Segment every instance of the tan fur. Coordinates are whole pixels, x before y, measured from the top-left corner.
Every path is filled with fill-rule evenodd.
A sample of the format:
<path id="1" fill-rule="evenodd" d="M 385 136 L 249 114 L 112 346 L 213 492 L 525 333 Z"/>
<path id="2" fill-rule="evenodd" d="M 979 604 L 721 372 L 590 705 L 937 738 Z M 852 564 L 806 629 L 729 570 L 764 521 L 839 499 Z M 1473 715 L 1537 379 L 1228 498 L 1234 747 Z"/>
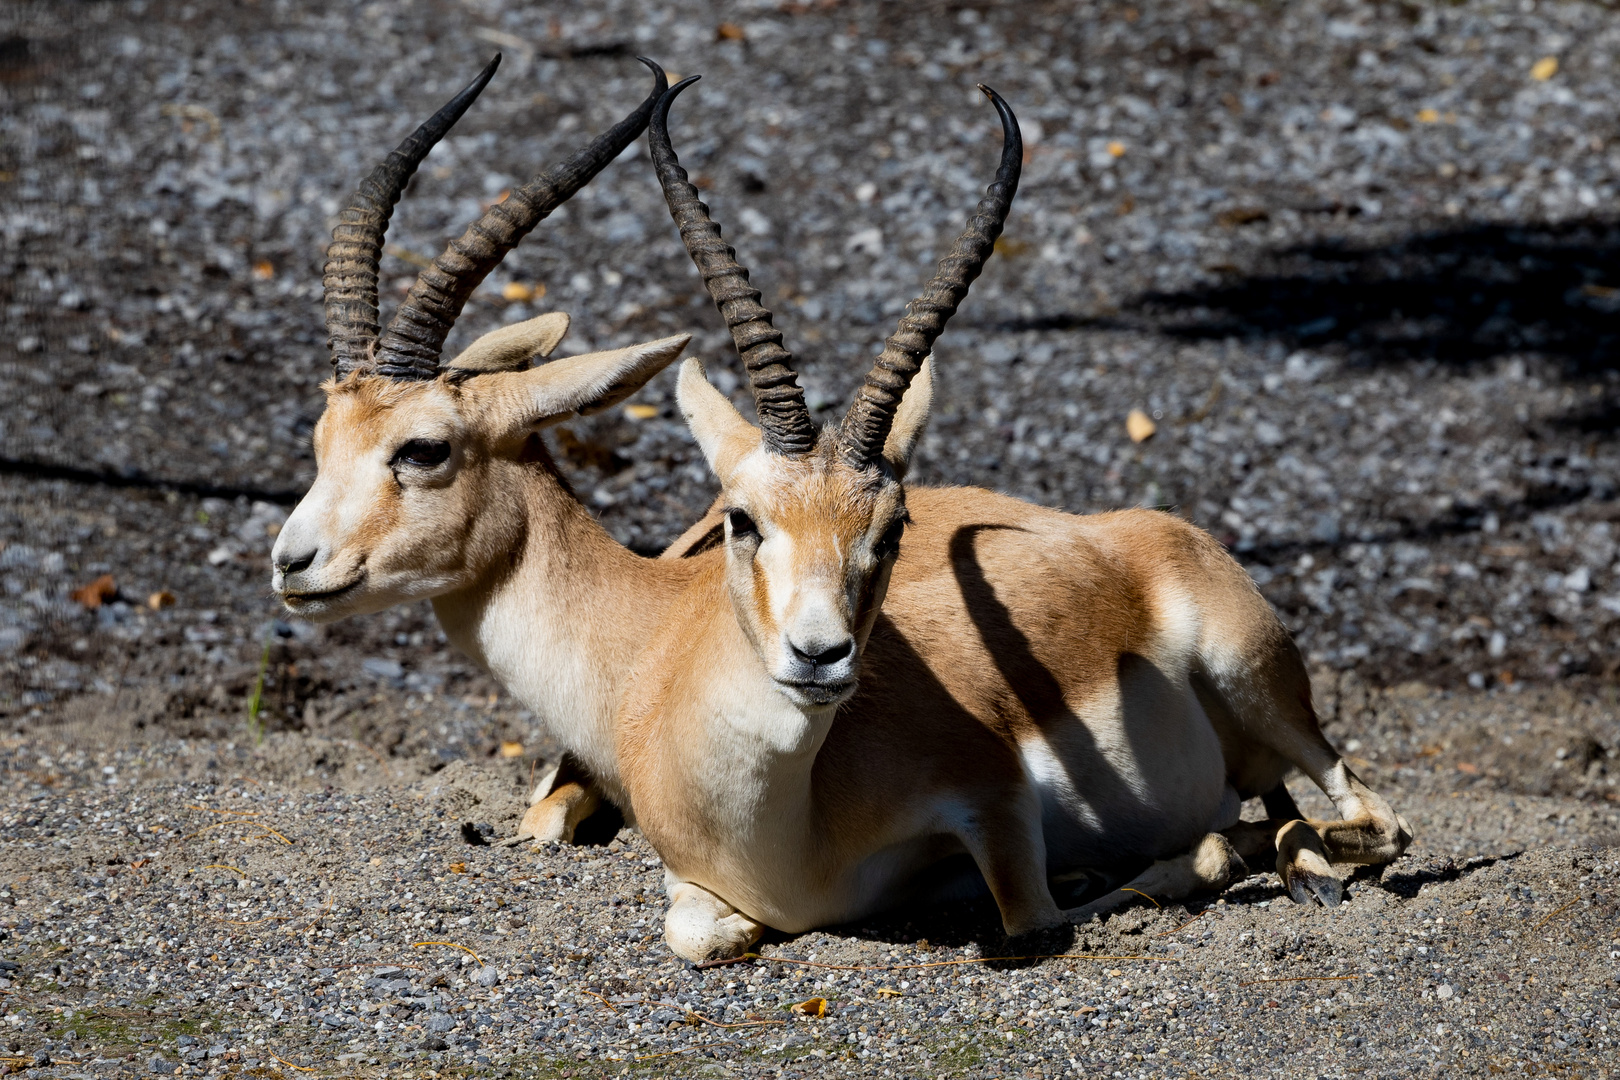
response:
<path id="1" fill-rule="evenodd" d="M 1298 765 L 1333 797 L 1345 819 L 1293 828 L 1278 856 L 1291 889 L 1323 897 L 1317 858 L 1378 862 L 1399 855 L 1411 833 L 1382 800 L 1352 776 L 1318 731 L 1298 651 L 1245 574 L 1209 536 L 1173 517 L 1141 510 L 1077 518 L 976 489 L 901 489 L 905 454 L 862 470 L 844 465 L 826 442 L 808 459 L 774 458 L 683 372 L 682 405 L 724 466 L 721 506 L 753 515 L 760 541 L 734 535 L 725 520 L 700 522 L 686 539 L 692 558 L 644 560 L 614 543 L 571 494 L 539 439 L 539 426 L 625 396 L 675 355 L 685 339 L 467 379 L 404 384 L 357 377 L 331 387 L 317 437 L 320 477 L 277 540 L 277 587 L 292 608 L 322 621 L 429 595 L 451 641 L 484 664 L 535 712 L 601 787 L 651 837 L 671 871 L 671 944 L 685 955 L 746 947 L 764 924 L 792 931 L 849 919 L 945 887 L 929 876 L 945 855 L 969 852 L 1015 933 L 1081 914 L 1056 909 L 1046 879 L 1061 870 L 1160 858 L 1165 889 L 1210 888 L 1222 865 L 1208 839 L 1234 796 L 1274 795 L 1287 769 Z M 794 632 L 849 632 L 857 645 L 860 681 L 805 690 L 782 681 Z M 400 473 L 389 458 L 409 438 L 446 439 L 454 450 L 442 474 Z M 878 538 L 909 513 L 899 559 L 881 557 Z M 1086 804 L 1073 821 L 1052 803 L 1054 784 Z M 584 798 L 582 783 L 553 806 L 565 823 Z M 359 572 L 354 590 L 334 599 L 319 596 Z M 299 569 L 300 543 L 319 555 Z M 922 419 L 901 435 L 911 447 Z"/>

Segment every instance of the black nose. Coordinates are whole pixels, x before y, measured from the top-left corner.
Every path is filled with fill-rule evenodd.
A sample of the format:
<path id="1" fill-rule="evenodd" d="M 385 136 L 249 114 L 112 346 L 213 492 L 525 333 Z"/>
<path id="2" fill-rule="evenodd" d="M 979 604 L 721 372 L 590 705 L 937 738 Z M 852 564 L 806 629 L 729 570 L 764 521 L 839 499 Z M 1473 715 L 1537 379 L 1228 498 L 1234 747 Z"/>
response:
<path id="1" fill-rule="evenodd" d="M 790 646 L 797 659 L 815 666 L 830 666 L 840 662 L 852 654 L 855 644 L 851 638 L 818 653 L 812 654 L 804 651 L 790 641 Z"/>
<path id="2" fill-rule="evenodd" d="M 300 553 L 289 557 L 284 561 L 276 562 L 276 569 L 285 574 L 294 574 L 309 568 L 315 560 L 319 551 L 311 551 L 307 553 Z"/>

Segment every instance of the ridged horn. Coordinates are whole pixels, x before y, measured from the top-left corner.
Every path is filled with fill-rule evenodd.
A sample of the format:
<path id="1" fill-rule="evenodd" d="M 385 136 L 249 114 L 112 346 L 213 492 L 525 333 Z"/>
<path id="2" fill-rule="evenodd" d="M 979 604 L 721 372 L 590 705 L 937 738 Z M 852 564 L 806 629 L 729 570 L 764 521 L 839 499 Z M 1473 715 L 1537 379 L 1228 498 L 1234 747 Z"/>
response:
<path id="1" fill-rule="evenodd" d="M 782 345 L 782 333 L 772 325 L 772 314 L 759 303 L 761 292 L 750 284 L 748 271 L 736 260 L 734 249 L 722 241 L 720 227 L 714 222 L 672 149 L 668 129 L 668 112 L 676 96 L 699 78 L 695 75 L 675 85 L 659 98 L 649 125 L 649 142 L 652 159 L 671 213 L 683 241 L 729 330 L 750 378 L 765 448 L 779 454 L 796 457 L 812 451 L 817 435 L 796 376 L 792 354 Z"/>
<path id="2" fill-rule="evenodd" d="M 1020 178 L 1023 150 L 1018 123 L 1010 107 L 992 88 L 978 84 L 997 110 L 1003 127 L 1003 149 L 997 174 L 967 225 L 919 297 L 911 303 L 893 335 L 889 337 L 843 421 L 839 435 L 839 453 L 845 461 L 859 469 L 879 459 L 902 396 L 992 252 L 1006 220 Z"/>
<path id="3" fill-rule="evenodd" d="M 379 374 L 398 379 L 428 379 L 436 376 L 443 344 L 465 304 L 478 285 L 538 223 L 587 184 L 645 130 L 654 105 L 667 88 L 667 79 L 661 67 L 649 59 L 639 58 L 655 75 L 655 88 L 636 110 L 560 165 L 512 191 L 505 200 L 491 208 L 422 272 L 377 344 L 376 369 Z"/>
<path id="4" fill-rule="evenodd" d="M 427 120 L 361 182 L 334 230 L 324 270 L 325 318 L 333 362 L 339 379 L 356 369 L 369 366 L 371 348 L 378 335 L 378 268 L 384 237 L 393 210 L 409 180 L 428 153 L 469 108 L 494 75 L 502 58 L 498 52 L 477 78 Z"/>

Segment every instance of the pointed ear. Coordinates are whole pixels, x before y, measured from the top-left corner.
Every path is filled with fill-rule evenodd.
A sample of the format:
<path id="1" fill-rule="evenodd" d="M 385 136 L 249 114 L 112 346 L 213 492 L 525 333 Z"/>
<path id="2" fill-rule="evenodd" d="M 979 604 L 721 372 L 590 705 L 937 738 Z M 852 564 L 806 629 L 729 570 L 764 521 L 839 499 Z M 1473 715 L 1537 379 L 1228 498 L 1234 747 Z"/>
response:
<path id="1" fill-rule="evenodd" d="M 552 312 L 532 319 L 495 330 L 481 337 L 448 364 L 447 368 L 480 373 L 500 371 L 519 371 L 527 369 L 532 358 L 548 356 L 568 333 L 570 317 L 565 312 Z"/>
<path id="2" fill-rule="evenodd" d="M 683 363 L 677 385 L 677 401 L 689 427 L 716 476 L 725 484 L 739 461 L 760 445 L 761 431 L 742 417 L 729 400 L 709 383 L 701 361 L 692 357 Z"/>
<path id="3" fill-rule="evenodd" d="M 883 455 L 898 479 L 904 477 L 929 415 L 933 395 L 932 362 L 930 355 L 924 361 L 903 396 L 884 446 Z"/>
<path id="4" fill-rule="evenodd" d="M 487 388 L 500 391 L 507 427 L 517 429 L 560 421 L 574 415 L 587 415 L 610 408 L 628 397 L 678 357 L 692 336 L 684 334 L 620 349 L 564 358 L 527 371 L 485 375 L 466 384 L 468 390 L 475 393 Z"/>

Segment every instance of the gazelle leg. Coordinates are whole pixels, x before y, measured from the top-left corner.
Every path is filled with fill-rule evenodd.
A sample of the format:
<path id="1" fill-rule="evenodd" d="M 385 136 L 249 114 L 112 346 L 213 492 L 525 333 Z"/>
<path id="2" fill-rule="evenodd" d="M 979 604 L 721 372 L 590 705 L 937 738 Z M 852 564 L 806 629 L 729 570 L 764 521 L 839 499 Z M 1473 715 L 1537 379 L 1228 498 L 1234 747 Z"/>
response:
<path id="1" fill-rule="evenodd" d="M 1013 937 L 1061 925 L 1064 917 L 1053 899 L 1046 875 L 1046 856 L 1038 796 L 1026 787 L 1021 793 L 999 803 L 975 808 L 970 828 L 960 830 L 957 835 L 976 864 L 998 906 L 1007 936 Z"/>
<path id="2" fill-rule="evenodd" d="M 1312 703 L 1310 682 L 1295 645 L 1267 609 L 1255 625 L 1270 624 L 1269 640 L 1254 645 L 1243 663 L 1231 663 L 1230 652 L 1212 658 L 1207 675 L 1218 694 L 1199 696 L 1222 735 L 1229 762 L 1242 760 L 1246 753 L 1263 748 L 1279 761 L 1299 768 L 1331 799 L 1341 818 L 1333 821 L 1305 821 L 1305 830 L 1282 825 L 1277 835 L 1277 870 L 1295 901 L 1335 904 L 1342 898 L 1342 885 L 1331 872 L 1331 862 L 1377 865 L 1400 857 L 1413 838 L 1410 826 L 1385 800 L 1356 777 L 1322 733 Z M 1263 796 L 1271 819 L 1298 818 L 1300 811 L 1280 784 Z"/>
<path id="3" fill-rule="evenodd" d="M 1170 859 L 1157 861 L 1125 886 L 1091 903 L 1065 911 L 1064 916 L 1070 923 L 1082 923 L 1146 895 L 1158 903 L 1179 901 L 1197 892 L 1217 892 L 1245 874 L 1243 860 L 1229 841 L 1220 833 L 1209 833 L 1190 852 Z"/>
<path id="4" fill-rule="evenodd" d="M 666 886 L 671 902 L 665 921 L 665 941 L 676 955 L 694 964 L 739 957 L 758 941 L 766 926 L 748 918 L 716 895 L 696 884 L 677 880 L 666 871 Z"/>
<path id="5" fill-rule="evenodd" d="M 601 806 L 601 797 L 588 774 L 571 755 L 565 754 L 556 766 L 543 776 L 531 795 L 531 803 L 510 843 L 517 843 L 527 840 L 572 842 L 577 827 Z"/>

